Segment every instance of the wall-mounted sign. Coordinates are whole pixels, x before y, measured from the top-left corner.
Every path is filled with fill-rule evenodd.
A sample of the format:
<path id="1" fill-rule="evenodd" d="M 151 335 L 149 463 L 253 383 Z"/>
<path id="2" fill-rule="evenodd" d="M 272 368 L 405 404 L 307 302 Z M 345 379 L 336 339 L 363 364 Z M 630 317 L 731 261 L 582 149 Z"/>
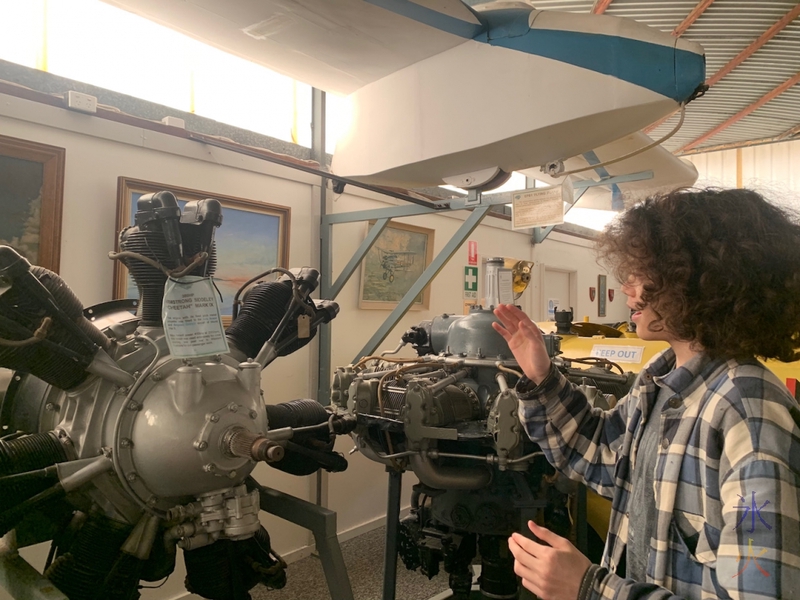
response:
<path id="1" fill-rule="evenodd" d="M 624 346 L 604 345 L 598 344 L 593 346 L 591 351 L 590 356 L 609 360 L 616 363 L 626 363 L 641 364 L 644 352 L 644 347 L 634 346 Z"/>
<path id="2" fill-rule="evenodd" d="M 478 265 L 478 259 L 477 242 L 475 241 L 468 241 L 468 265 Z"/>
<path id="3" fill-rule="evenodd" d="M 464 266 L 464 279 L 463 296 L 464 300 L 473 300 L 477 301 L 478 295 L 478 266 Z"/>

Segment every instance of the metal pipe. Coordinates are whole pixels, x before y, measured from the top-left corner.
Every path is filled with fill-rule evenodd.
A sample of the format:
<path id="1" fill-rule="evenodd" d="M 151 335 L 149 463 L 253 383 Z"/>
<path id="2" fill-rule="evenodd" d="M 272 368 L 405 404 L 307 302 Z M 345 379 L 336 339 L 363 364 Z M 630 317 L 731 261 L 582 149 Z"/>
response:
<path id="1" fill-rule="evenodd" d="M 469 374 L 469 370 L 463 369 L 455 373 L 430 386 L 430 390 L 432 394 L 434 394 L 442 390 L 456 382 L 464 378 Z"/>
<path id="2" fill-rule="evenodd" d="M 67 468 L 76 466 L 77 461 L 56 464 L 59 471 L 60 480 L 60 484 L 65 492 L 70 492 L 80 487 L 102 474 L 113 470 L 114 465 L 111 459 L 103 454 L 93 459 L 89 459 L 85 466 L 61 478 L 61 467 Z"/>
<path id="3" fill-rule="evenodd" d="M 386 521 L 386 538 L 384 562 L 383 600 L 395 600 L 396 588 L 397 553 L 397 544 L 399 528 L 400 504 L 402 485 L 402 472 L 393 468 L 387 467 L 389 475 L 387 512 Z"/>
<path id="4" fill-rule="evenodd" d="M 434 489 L 459 490 L 471 490 L 484 488 L 491 482 L 492 476 L 491 470 L 483 466 L 472 468 L 460 468 L 439 466 L 431 462 L 428 456 L 420 454 L 415 456 L 410 456 L 409 461 L 412 469 L 422 483 Z"/>
<path id="5" fill-rule="evenodd" d="M 397 370 L 398 367 L 393 367 L 393 368 L 382 370 L 369 373 L 359 374 L 358 377 L 362 379 L 368 379 L 379 378 L 386 374 Z M 429 366 L 423 366 L 406 370 L 404 373 L 422 373 L 431 371 L 433 367 Z"/>
<path id="6" fill-rule="evenodd" d="M 498 383 L 501 394 L 502 393 L 506 392 L 509 388 L 507 381 L 503 373 L 497 373 L 495 378 Z"/>

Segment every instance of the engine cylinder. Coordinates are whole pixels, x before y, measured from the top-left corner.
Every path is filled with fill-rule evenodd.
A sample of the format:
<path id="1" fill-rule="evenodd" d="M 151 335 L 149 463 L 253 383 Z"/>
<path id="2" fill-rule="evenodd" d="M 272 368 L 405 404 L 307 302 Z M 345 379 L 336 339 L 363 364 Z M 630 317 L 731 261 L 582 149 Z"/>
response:
<path id="1" fill-rule="evenodd" d="M 28 435 L 6 441 L 0 441 L 0 477 L 8 475 L 29 472 L 45 468 L 57 463 L 67 461 L 67 456 L 64 447 L 53 432 L 48 432 Z M 21 480 L 12 480 L 0 487 L 0 513 L 5 511 L 51 486 L 52 482 L 40 479 L 25 479 Z"/>

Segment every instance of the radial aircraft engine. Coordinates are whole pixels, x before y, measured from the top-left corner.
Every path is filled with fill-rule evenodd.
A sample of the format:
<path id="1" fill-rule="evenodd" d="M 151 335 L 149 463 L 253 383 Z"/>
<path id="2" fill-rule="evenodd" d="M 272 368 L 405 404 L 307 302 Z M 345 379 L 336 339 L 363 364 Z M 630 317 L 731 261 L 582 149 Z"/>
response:
<path id="1" fill-rule="evenodd" d="M 187 590 L 214 600 L 247 600 L 255 583 L 282 588 L 285 564 L 271 549 L 268 534 L 259 522 L 260 486 L 249 476 L 259 460 L 295 475 L 346 469 L 346 460 L 332 450 L 334 433 L 347 431 L 348 419 L 332 415 L 315 401 L 303 399 L 267 406 L 261 388 L 262 368 L 308 343 L 320 324 L 328 322 L 339 312 L 336 303 L 309 299 L 318 283 L 318 272 L 309 268 L 278 270 L 278 280 L 258 282 L 266 273 L 253 278 L 237 292 L 233 322 L 224 332 L 229 351 L 191 358 L 175 358 L 165 335 L 162 307 L 166 281 L 188 277 L 209 278 L 216 269 L 215 229 L 223 222 L 220 202 L 211 199 L 188 203 L 182 211 L 173 193 L 161 192 L 140 197 L 134 225 L 121 232 L 116 258 L 126 265 L 139 289 L 139 300 L 114 301 L 85 309 L 59 275 L 30 263 L 8 246 L 0 246 L 0 366 L 16 370 L 0 408 L 0 535 L 15 532 L 19 545 L 53 539 L 45 575 L 72 600 L 132 600 L 139 597 L 140 580 L 156 582 L 174 571 L 177 546 L 184 550 Z"/>
<path id="2" fill-rule="evenodd" d="M 399 523 L 398 552 L 409 569 L 418 569 L 430 578 L 444 565 L 455 600 L 472 599 L 473 562 L 481 563 L 479 583 L 481 598 L 517 600 L 529 592 L 518 585 L 507 540 L 512 531 L 528 532 L 527 520 L 533 520 L 564 537 L 577 541 L 578 533 L 576 514 L 578 491 L 575 484 L 556 474 L 537 445 L 526 436 L 518 415 L 518 400 L 513 388 L 522 375 L 504 339 L 492 328 L 493 310 L 476 306 L 465 316 L 445 314 L 407 330 L 396 350 L 362 359 L 355 364 L 337 368 L 332 382 L 332 400 L 341 414 L 357 416 L 357 426 L 351 434 L 360 453 L 393 469 L 413 471 L 420 483 L 413 487 L 410 515 Z M 544 337 L 554 363 L 597 406 L 606 407 L 629 389 L 634 376 L 600 359 L 560 360 L 559 335 L 549 334 Z M 413 358 L 394 358 L 404 345 L 411 345 L 418 355 Z M 573 363 L 583 360 L 589 368 L 577 369 Z"/>

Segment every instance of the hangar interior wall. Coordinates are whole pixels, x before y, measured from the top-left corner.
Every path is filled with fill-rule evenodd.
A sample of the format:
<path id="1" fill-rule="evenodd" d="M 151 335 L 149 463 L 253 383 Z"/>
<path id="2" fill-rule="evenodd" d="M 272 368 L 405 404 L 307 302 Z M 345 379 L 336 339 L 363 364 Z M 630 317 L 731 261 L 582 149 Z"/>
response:
<path id="1" fill-rule="evenodd" d="M 695 165 L 699 173 L 698 186 L 746 187 L 756 190 L 775 200 L 800 208 L 800 140 L 698 154 L 685 157 Z"/>
<path id="2" fill-rule="evenodd" d="M 207 147 L 195 142 L 14 97 L 0 94 L 0 134 L 65 148 L 66 158 L 60 273 L 86 306 L 111 298 L 113 265 L 106 255 L 115 245 L 117 176 L 122 176 L 291 206 L 290 265 L 319 266 L 319 207 L 315 197 L 316 177 L 230 151 Z M 603 271 L 595 262 L 589 241 L 555 232 L 542 245 L 532 246 L 528 232 L 512 232 L 509 222 L 488 216 L 469 239 L 477 241 L 481 256 L 503 255 L 537 262 L 532 286 L 519 301 L 534 317 L 542 312 L 540 283 L 543 266 L 577 271 L 576 319 L 586 315 L 602 322 L 622 321 L 628 316 L 621 293 L 609 304 L 607 318 L 598 319 L 596 301 L 590 302 L 588 291 Z M 383 467 L 356 454 L 349 456 L 350 466 L 346 472 L 323 477 L 323 497 L 327 506 L 338 513 L 339 531 L 344 539 L 380 525 L 385 514 L 387 480 Z M 333 337 L 332 366 L 348 364 L 388 315 L 388 310 L 358 310 L 359 275 L 358 271 L 336 299 L 342 310 L 332 325 Z M 263 372 L 262 383 L 268 402 L 274 403 L 316 395 L 317 345 L 313 342 L 291 356 L 277 361 Z M 387 338 L 383 348 L 393 348 L 406 328 L 440 313 L 462 313 L 463 267 L 468 262 L 466 246 L 456 254 L 432 284 L 430 310 L 409 312 Z M 277 551 L 291 560 L 308 555 L 312 550 L 310 533 L 262 512 L 263 519 Z M 263 465 L 254 472 L 260 482 L 312 502 L 316 497 L 316 477 L 296 478 Z M 337 225 L 334 230 L 334 274 L 338 274 L 366 233 L 366 223 Z M 394 202 L 383 197 L 349 187 L 343 196 L 331 195 L 330 211 L 337 212 L 383 207 Z M 435 252 L 441 249 L 466 217 L 466 212 L 402 219 L 435 230 Z M 166 585 L 158 590 L 142 590 L 145 600 L 189 597 L 183 589 L 182 560 Z M 39 546 L 23 552 L 36 567 L 42 567 L 47 549 Z M 403 505 L 407 507 L 413 475 L 405 475 Z M 346 453 L 352 447 L 349 438 L 340 438 L 336 449 Z M 609 275 L 608 288 L 619 288 Z"/>

